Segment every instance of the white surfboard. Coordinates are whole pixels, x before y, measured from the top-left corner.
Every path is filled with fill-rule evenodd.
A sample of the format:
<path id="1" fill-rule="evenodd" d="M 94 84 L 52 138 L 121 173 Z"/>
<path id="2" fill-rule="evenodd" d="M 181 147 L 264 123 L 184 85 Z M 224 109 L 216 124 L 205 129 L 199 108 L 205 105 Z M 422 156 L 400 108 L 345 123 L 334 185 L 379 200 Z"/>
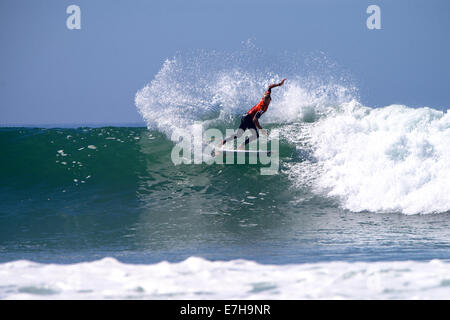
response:
<path id="1" fill-rule="evenodd" d="M 262 150 L 244 150 L 226 149 L 222 149 L 220 148 L 215 150 L 216 154 L 217 155 L 221 153 L 223 154 L 227 153 L 240 154 L 262 154 L 271 155 L 272 152 L 269 150 L 266 151 Z"/>

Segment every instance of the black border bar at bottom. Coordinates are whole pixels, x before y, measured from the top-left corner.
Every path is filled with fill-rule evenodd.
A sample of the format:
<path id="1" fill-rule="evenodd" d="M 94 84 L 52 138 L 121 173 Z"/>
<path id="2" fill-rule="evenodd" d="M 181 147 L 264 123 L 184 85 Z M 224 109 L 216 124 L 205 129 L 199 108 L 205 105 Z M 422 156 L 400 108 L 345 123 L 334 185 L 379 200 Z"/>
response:
<path id="1" fill-rule="evenodd" d="M 110 315 L 130 319 L 225 319 L 308 319 L 326 316 L 344 316 L 348 318 L 363 319 L 369 316 L 382 318 L 394 316 L 397 312 L 403 318 L 409 314 L 416 316 L 428 310 L 437 311 L 441 307 L 443 312 L 447 311 L 450 304 L 448 300 L 436 301 L 390 300 L 346 300 L 342 301 L 316 300 L 168 300 L 49 300 L 42 301 L 25 300 L 17 301 L 0 301 L 0 307 L 4 315 L 8 311 L 12 311 L 15 317 L 32 314 L 58 318 L 67 317 L 103 317 Z"/>

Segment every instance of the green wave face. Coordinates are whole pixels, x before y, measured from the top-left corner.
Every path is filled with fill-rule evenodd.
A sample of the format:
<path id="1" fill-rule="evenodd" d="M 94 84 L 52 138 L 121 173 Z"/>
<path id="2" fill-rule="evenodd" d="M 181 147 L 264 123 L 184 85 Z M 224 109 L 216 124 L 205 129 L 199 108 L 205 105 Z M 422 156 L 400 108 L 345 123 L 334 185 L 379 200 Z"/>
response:
<path id="1" fill-rule="evenodd" d="M 239 233 L 246 224 L 260 229 L 269 226 L 268 232 L 277 226 L 277 216 L 292 206 L 288 203 L 295 197 L 295 192 L 289 191 L 290 182 L 284 172 L 271 176 L 261 176 L 259 165 L 174 165 L 171 160 L 171 153 L 174 143 L 163 134 L 143 128 L 103 127 L 99 128 L 56 129 L 6 128 L 0 129 L 0 146 L 3 153 L 0 170 L 0 251 L 3 246 L 10 251 L 36 250 L 40 252 L 43 247 L 52 248 L 92 249 L 98 247 L 115 248 L 119 246 L 143 248 L 156 246 L 160 249 L 171 245 L 173 241 L 191 242 L 201 238 L 217 241 L 225 237 L 229 229 Z M 288 160 L 295 150 L 287 144 L 282 144 L 281 152 Z"/>

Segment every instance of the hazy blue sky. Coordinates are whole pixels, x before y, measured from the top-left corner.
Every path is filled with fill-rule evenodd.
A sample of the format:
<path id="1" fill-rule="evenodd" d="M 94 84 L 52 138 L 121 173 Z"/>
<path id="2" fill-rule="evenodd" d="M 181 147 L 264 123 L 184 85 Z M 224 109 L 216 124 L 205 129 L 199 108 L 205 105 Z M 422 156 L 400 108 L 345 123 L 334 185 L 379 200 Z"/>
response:
<path id="1" fill-rule="evenodd" d="M 300 1 L 228 0 L 224 1 L 204 0 L 157 1 L 129 0 L 0 0 L 0 124 L 125 123 L 142 121 L 134 104 L 135 92 L 153 79 L 166 58 L 171 58 L 175 53 L 195 49 L 238 51 L 242 42 L 252 38 L 254 43 L 268 52 L 287 51 L 308 53 L 322 51 L 352 74 L 360 90 L 362 103 L 371 106 L 382 106 L 398 102 L 411 106 L 428 106 L 446 110 L 450 105 L 450 0 L 308 0 Z M 68 30 L 66 26 L 66 9 L 71 3 L 81 7 L 81 30 Z M 368 30 L 366 9 L 371 3 L 381 7 L 381 30 Z"/>

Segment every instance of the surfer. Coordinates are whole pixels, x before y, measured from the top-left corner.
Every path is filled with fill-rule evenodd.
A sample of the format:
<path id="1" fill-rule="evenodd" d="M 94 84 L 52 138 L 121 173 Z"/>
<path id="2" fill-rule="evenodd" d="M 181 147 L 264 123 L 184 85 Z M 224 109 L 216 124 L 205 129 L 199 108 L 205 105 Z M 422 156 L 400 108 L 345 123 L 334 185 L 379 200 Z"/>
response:
<path id="1" fill-rule="evenodd" d="M 271 101 L 271 89 L 283 85 L 286 80 L 285 77 L 281 82 L 277 84 L 273 84 L 269 85 L 262 98 L 258 104 L 257 104 L 241 117 L 241 122 L 239 128 L 235 134 L 226 138 L 222 141 L 221 145 L 223 145 L 229 141 L 241 137 L 245 130 L 249 129 L 252 130 L 252 136 L 249 138 L 247 137 L 244 144 L 243 144 L 237 149 L 245 149 L 245 145 L 254 140 L 259 138 L 259 134 L 258 129 L 263 130 L 259 122 L 259 117 L 266 112 Z"/>

